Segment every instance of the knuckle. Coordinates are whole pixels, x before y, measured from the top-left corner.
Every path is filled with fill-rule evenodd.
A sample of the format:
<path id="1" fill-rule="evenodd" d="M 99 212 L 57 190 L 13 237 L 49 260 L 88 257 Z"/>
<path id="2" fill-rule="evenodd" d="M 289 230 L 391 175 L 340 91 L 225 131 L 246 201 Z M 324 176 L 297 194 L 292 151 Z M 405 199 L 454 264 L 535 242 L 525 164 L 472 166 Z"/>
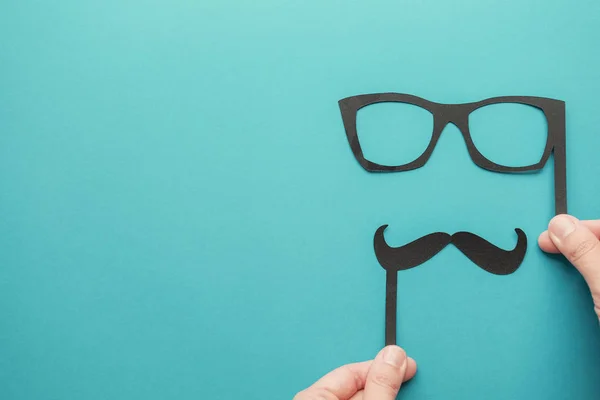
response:
<path id="1" fill-rule="evenodd" d="M 400 388 L 401 382 L 393 377 L 389 374 L 383 373 L 377 373 L 372 376 L 371 381 L 373 384 L 382 388 L 389 392 L 394 394 L 398 392 Z"/>
<path id="2" fill-rule="evenodd" d="M 569 253 L 570 259 L 574 262 L 578 261 L 591 252 L 596 250 L 600 242 L 597 240 L 588 239 L 581 242 L 574 247 Z"/>
<path id="3" fill-rule="evenodd" d="M 358 391 L 364 388 L 365 383 L 364 381 L 364 377 L 361 378 L 361 376 L 357 374 L 354 374 L 354 384 L 357 391 Z"/>

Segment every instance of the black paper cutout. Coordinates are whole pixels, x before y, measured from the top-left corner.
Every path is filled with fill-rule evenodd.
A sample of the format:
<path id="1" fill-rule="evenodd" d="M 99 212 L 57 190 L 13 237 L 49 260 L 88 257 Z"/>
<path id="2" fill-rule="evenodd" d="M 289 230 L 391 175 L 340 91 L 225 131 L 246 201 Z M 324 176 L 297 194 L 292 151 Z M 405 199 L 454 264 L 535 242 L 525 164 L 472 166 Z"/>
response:
<path id="1" fill-rule="evenodd" d="M 452 237 L 452 243 L 466 256 L 473 262 L 487 272 L 498 275 L 506 275 L 514 273 L 523 261 L 527 248 L 527 237 L 523 230 L 518 228 L 514 230 L 516 231 L 518 238 L 517 244 L 513 250 L 507 251 L 497 247 L 484 239 L 474 234 L 467 232 L 461 232 L 455 233 Z"/>
<path id="2" fill-rule="evenodd" d="M 376 232 L 374 238 L 374 247 L 377 260 L 384 269 L 395 272 L 415 267 L 427 261 L 438 253 L 450 243 L 452 239 L 451 235 L 439 232 L 430 234 L 398 248 L 393 248 L 387 245 L 384 236 L 384 232 L 388 225 L 382 225 Z"/>
<path id="3" fill-rule="evenodd" d="M 388 225 L 383 225 L 376 232 L 374 238 L 374 247 L 377 260 L 385 270 L 395 272 L 415 267 L 432 258 L 450 243 L 454 244 L 461 252 L 482 269 L 490 273 L 498 275 L 507 275 L 516 271 L 525 256 L 527 245 L 527 236 L 521 229 L 515 229 L 518 239 L 515 248 L 511 250 L 503 250 L 477 235 L 469 232 L 458 232 L 452 235 L 446 233 L 438 232 L 427 235 L 403 246 L 394 248 L 388 245 L 383 234 Z"/>
<path id="4" fill-rule="evenodd" d="M 549 159 L 550 154 L 554 152 L 555 196 L 555 208 L 556 214 L 567 213 L 566 180 L 565 105 L 564 101 L 549 98 L 528 96 L 507 96 L 491 98 L 477 102 L 458 104 L 444 104 L 432 102 L 413 95 L 394 93 L 381 93 L 379 94 L 365 94 L 345 98 L 339 101 L 339 105 L 347 137 L 354 156 L 363 168 L 370 172 L 398 172 L 412 170 L 422 167 L 429 159 L 446 125 L 452 123 L 456 125 L 462 134 L 473 162 L 481 168 L 495 172 L 510 173 L 525 172 L 541 170 Z M 543 112 L 547 122 L 548 129 L 546 146 L 539 162 L 531 165 L 516 167 L 505 166 L 492 162 L 481 154 L 477 149 L 472 140 L 468 123 L 470 113 L 484 106 L 502 103 L 515 103 L 527 105 L 537 108 Z M 409 163 L 397 166 L 391 166 L 374 163 L 365 158 L 359 141 L 356 123 L 357 112 L 362 108 L 369 105 L 386 102 L 396 102 L 414 105 L 429 111 L 434 116 L 434 124 L 431 142 L 421 156 Z"/>
<path id="5" fill-rule="evenodd" d="M 440 232 L 432 233 L 400 247 L 390 247 L 385 240 L 384 232 L 388 225 L 382 225 L 376 232 L 374 236 L 374 247 L 377 260 L 386 271 L 386 303 L 385 344 L 396 344 L 397 271 L 413 268 L 432 258 L 449 244 L 453 244 L 474 263 L 486 271 L 498 275 L 507 275 L 516 271 L 523 261 L 527 247 L 527 237 L 521 229 L 515 229 L 518 239 L 514 249 L 508 251 L 497 247 L 479 236 L 469 232 L 458 232 L 453 235 Z"/>
<path id="6" fill-rule="evenodd" d="M 339 101 L 339 105 L 347 137 L 354 156 L 363 168 L 369 172 L 399 172 L 420 168 L 428 161 L 446 125 L 452 123 L 457 126 L 464 138 L 470 157 L 477 166 L 494 172 L 509 173 L 527 172 L 541 170 L 549 159 L 550 154 L 554 154 L 554 170 L 555 214 L 567 213 L 566 158 L 566 122 L 564 101 L 549 98 L 528 96 L 507 96 L 491 98 L 477 102 L 458 104 L 444 104 L 432 102 L 413 95 L 396 93 L 379 93 L 347 97 Z M 500 249 L 479 236 L 466 232 L 459 232 L 451 235 L 439 232 L 428 235 L 399 248 L 389 247 L 385 241 L 383 234 L 387 224 L 376 230 L 374 241 L 375 253 L 380 264 L 386 271 L 386 345 L 396 344 L 397 271 L 415 267 L 428 260 L 449 244 L 453 244 L 473 262 L 488 272 L 500 275 L 506 275 L 515 272 L 523 260 L 527 247 L 527 237 L 521 229 L 515 229 L 519 239 L 514 249 L 510 251 Z M 489 105 L 502 103 L 518 103 L 538 108 L 545 116 L 548 128 L 546 145 L 540 161 L 534 164 L 516 167 L 506 166 L 492 162 L 480 153 L 473 142 L 469 128 L 469 115 L 479 108 Z M 365 106 L 386 102 L 399 102 L 418 106 L 430 112 L 434 118 L 433 137 L 423 154 L 410 163 L 394 166 L 377 164 L 365 158 L 359 141 L 356 123 L 357 112 Z"/>

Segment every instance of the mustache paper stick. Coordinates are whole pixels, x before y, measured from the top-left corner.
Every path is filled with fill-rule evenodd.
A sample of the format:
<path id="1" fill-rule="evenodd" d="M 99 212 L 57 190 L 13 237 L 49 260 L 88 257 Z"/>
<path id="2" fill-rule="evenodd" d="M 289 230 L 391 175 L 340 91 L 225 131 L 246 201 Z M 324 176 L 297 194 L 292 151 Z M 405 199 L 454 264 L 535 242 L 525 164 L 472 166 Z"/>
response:
<path id="1" fill-rule="evenodd" d="M 515 272 L 523 260 L 527 246 L 527 237 L 521 229 L 515 229 L 519 240 L 513 250 L 505 250 L 501 249 L 475 234 L 467 232 L 458 232 L 452 235 L 441 232 L 429 234 L 403 246 L 394 248 L 389 246 L 385 240 L 384 232 L 388 225 L 384 225 L 376 230 L 374 237 L 374 246 L 377 259 L 380 264 L 386 271 L 386 320 L 385 341 L 386 345 L 396 344 L 397 275 L 397 271 L 413 268 L 430 259 L 451 243 L 456 247 L 472 261 L 481 268 L 488 272 L 499 275 L 506 275 Z"/>

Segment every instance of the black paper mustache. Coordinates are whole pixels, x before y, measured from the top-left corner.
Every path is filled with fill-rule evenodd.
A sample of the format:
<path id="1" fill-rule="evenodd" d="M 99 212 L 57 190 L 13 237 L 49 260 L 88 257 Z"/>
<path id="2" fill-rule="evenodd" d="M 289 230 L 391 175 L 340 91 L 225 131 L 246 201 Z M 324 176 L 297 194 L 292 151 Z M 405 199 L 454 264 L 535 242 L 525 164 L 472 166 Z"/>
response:
<path id="1" fill-rule="evenodd" d="M 472 261 L 481 268 L 488 272 L 499 275 L 507 275 L 516 271 L 523 260 L 527 249 L 527 235 L 520 229 L 515 229 L 519 240 L 513 250 L 504 250 L 494 245 L 477 235 L 467 232 L 458 232 L 452 235 L 440 232 L 432 233 L 400 247 L 390 247 L 385 240 L 384 232 L 388 225 L 384 225 L 376 230 L 374 237 L 374 246 L 377 259 L 382 267 L 389 272 L 395 272 L 415 267 L 430 259 L 451 243 L 456 247 Z"/>

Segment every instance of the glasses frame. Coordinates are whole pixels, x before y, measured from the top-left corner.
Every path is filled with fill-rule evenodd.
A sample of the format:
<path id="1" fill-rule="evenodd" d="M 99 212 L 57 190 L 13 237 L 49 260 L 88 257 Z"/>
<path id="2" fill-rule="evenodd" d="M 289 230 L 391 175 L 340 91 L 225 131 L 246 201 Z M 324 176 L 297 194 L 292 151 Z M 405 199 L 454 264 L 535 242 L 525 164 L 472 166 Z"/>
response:
<path id="1" fill-rule="evenodd" d="M 413 95 L 388 92 L 351 96 L 338 101 L 347 137 L 352 151 L 359 164 L 368 172 L 399 172 L 412 170 L 424 166 L 430 158 L 445 127 L 451 123 L 459 129 L 465 141 L 470 157 L 477 166 L 490 171 L 504 173 L 520 173 L 541 170 L 547 162 L 551 154 L 554 154 L 554 173 L 555 207 L 556 214 L 567 213 L 566 180 L 566 133 L 565 102 L 557 99 L 529 96 L 507 96 L 495 97 L 476 102 L 457 104 L 446 104 L 433 102 Z M 481 154 L 473 142 L 469 127 L 469 115 L 474 111 L 485 106 L 504 103 L 513 104 L 524 104 L 541 110 L 546 118 L 548 130 L 545 148 L 540 160 L 534 164 L 516 167 L 506 166 L 493 162 Z M 424 153 L 412 162 L 397 166 L 384 165 L 373 162 L 365 158 L 359 140 L 356 123 L 358 111 L 364 107 L 380 103 L 403 103 L 417 106 L 428 111 L 433 115 L 434 123 L 431 140 Z"/>

